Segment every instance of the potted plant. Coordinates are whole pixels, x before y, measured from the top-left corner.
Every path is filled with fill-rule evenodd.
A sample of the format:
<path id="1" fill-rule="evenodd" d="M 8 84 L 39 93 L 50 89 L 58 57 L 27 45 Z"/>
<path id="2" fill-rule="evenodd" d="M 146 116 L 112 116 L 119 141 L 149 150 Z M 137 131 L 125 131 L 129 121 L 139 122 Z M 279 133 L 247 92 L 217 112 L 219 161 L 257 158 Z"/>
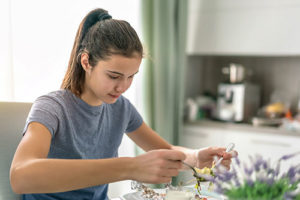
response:
<path id="1" fill-rule="evenodd" d="M 205 177 L 214 183 L 214 191 L 224 196 L 228 199 L 233 199 L 270 200 L 293 199 L 300 200 L 300 163 L 295 166 L 291 166 L 288 170 L 283 172 L 280 170 L 281 162 L 290 159 L 300 153 L 300 152 L 283 156 L 272 165 L 270 160 L 265 160 L 261 155 L 249 156 L 250 163 L 241 163 L 239 159 L 235 157 L 232 167 L 229 171 L 220 165 L 215 167 L 214 174 L 211 178 Z"/>

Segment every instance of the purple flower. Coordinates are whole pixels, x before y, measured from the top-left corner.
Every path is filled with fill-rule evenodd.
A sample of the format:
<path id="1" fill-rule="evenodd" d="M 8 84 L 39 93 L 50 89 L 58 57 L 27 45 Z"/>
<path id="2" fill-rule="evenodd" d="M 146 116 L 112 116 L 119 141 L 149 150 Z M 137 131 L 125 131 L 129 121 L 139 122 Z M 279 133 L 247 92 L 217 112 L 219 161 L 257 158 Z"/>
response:
<path id="1" fill-rule="evenodd" d="M 263 168 L 263 169 L 267 169 L 268 167 L 268 163 L 267 162 L 263 160 L 262 164 Z"/>
<path id="2" fill-rule="evenodd" d="M 289 179 L 293 178 L 296 174 L 296 172 L 295 167 L 290 167 L 287 173 L 287 175 Z"/>
<path id="3" fill-rule="evenodd" d="M 244 170 L 245 174 L 250 177 L 254 170 L 253 168 L 247 168 L 245 165 Z"/>
<path id="4" fill-rule="evenodd" d="M 280 162 L 278 162 L 275 170 L 275 176 L 277 177 L 279 175 L 280 169 Z"/>
<path id="5" fill-rule="evenodd" d="M 222 194 L 224 192 L 223 188 L 219 185 L 215 185 L 215 190 L 214 188 L 215 192 L 216 192 L 220 194 Z"/>
<path id="6" fill-rule="evenodd" d="M 285 193 L 283 197 L 283 199 L 288 200 L 293 200 L 295 197 L 292 195 L 288 193 Z"/>
<path id="7" fill-rule="evenodd" d="M 231 180 L 231 178 L 235 175 L 233 173 L 227 172 L 228 173 L 224 173 L 225 179 L 230 180 Z"/>
<path id="8" fill-rule="evenodd" d="M 267 178 L 266 181 L 267 184 L 271 186 L 275 181 L 273 177 L 269 178 Z"/>
<path id="9" fill-rule="evenodd" d="M 270 175 L 274 176 L 275 174 L 275 170 L 271 168 L 267 168 L 269 169 L 266 169 L 268 175 Z"/>
<path id="10" fill-rule="evenodd" d="M 300 182 L 300 174 L 299 170 L 296 169 L 296 167 L 291 167 L 288 171 L 286 175 L 286 176 L 290 181 L 291 184 L 293 184 L 297 182 Z"/>
<path id="11" fill-rule="evenodd" d="M 237 173 L 236 169 L 234 165 L 232 165 L 231 170 L 233 174 L 236 174 Z"/>
<path id="12" fill-rule="evenodd" d="M 233 180 L 234 183 L 236 187 L 240 187 L 241 185 L 241 184 L 237 176 L 235 176 Z"/>
<path id="13" fill-rule="evenodd" d="M 283 156 L 277 161 L 275 166 L 270 166 L 270 160 L 264 160 L 261 156 L 257 155 L 254 157 L 249 156 L 250 161 L 249 165 L 243 162 L 241 166 L 241 161 L 236 158 L 234 164 L 231 169 L 231 171 L 227 171 L 221 168 L 214 171 L 215 175 L 215 180 L 214 178 L 216 192 L 223 193 L 230 190 L 239 188 L 240 197 L 246 199 L 257 199 L 258 197 L 256 192 L 259 186 L 255 183 L 259 182 L 264 183 L 267 191 L 276 190 L 279 196 L 275 198 L 283 197 L 281 196 L 284 195 L 283 199 L 294 199 L 295 195 L 299 195 L 300 189 L 296 191 L 295 186 L 300 184 L 300 164 L 291 167 L 285 172 L 280 172 L 281 168 L 281 162 L 288 159 L 292 158 L 296 155 L 300 154 L 300 152 Z M 266 193 L 267 198 L 273 198 L 271 193 L 269 194 Z M 243 180 L 242 181 L 240 175 L 242 175 Z M 238 199 L 239 197 L 234 197 Z M 280 183 L 279 185 L 276 183 Z"/>
<path id="14" fill-rule="evenodd" d="M 296 199 L 296 196 L 300 194 L 299 193 L 298 191 L 291 191 L 284 193 L 283 199 L 288 200 L 292 200 Z"/>
<path id="15" fill-rule="evenodd" d="M 246 183 L 250 186 L 252 187 L 254 184 L 253 180 L 249 178 L 247 180 L 246 178 Z"/>
<path id="16" fill-rule="evenodd" d="M 234 159 L 238 166 L 240 166 L 240 161 L 238 157 L 235 157 Z"/>
<path id="17" fill-rule="evenodd" d="M 234 174 L 228 173 L 230 172 L 226 172 L 222 174 L 221 175 L 220 173 L 218 177 L 221 181 L 226 182 L 230 181 L 233 175 Z"/>
<path id="18" fill-rule="evenodd" d="M 279 160 L 287 160 L 299 154 L 300 154 L 300 152 L 297 152 L 295 153 L 282 156 Z"/>
<path id="19" fill-rule="evenodd" d="M 255 171 L 259 171 L 260 170 L 260 166 L 264 164 L 262 163 L 265 162 L 261 159 L 257 159 L 255 163 L 254 162 L 254 167 Z"/>

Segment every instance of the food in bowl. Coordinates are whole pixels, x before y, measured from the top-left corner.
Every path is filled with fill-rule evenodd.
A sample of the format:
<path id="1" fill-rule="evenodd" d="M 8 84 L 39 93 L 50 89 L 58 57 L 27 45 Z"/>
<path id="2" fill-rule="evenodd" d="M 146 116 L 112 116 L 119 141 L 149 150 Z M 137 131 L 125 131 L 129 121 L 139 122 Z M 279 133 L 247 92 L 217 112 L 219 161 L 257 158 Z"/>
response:
<path id="1" fill-rule="evenodd" d="M 202 177 L 195 177 L 196 179 L 196 183 L 195 187 L 200 195 L 201 193 L 201 188 L 200 183 L 203 182 L 208 182 L 207 177 L 213 177 L 214 175 L 214 171 L 213 173 L 214 164 L 211 168 L 205 167 L 201 169 L 195 167 L 196 172 Z M 212 186 L 212 183 L 209 183 L 210 186 Z"/>

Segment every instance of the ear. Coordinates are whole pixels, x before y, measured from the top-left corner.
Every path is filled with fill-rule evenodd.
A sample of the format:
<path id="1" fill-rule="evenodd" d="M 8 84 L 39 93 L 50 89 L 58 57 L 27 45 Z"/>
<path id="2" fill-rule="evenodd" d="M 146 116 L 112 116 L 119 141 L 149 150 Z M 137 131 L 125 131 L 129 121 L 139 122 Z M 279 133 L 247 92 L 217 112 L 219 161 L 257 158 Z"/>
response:
<path id="1" fill-rule="evenodd" d="M 89 74 L 91 73 L 91 69 L 93 68 L 89 65 L 89 55 L 86 53 L 82 53 L 81 56 L 81 65 L 85 72 Z"/>

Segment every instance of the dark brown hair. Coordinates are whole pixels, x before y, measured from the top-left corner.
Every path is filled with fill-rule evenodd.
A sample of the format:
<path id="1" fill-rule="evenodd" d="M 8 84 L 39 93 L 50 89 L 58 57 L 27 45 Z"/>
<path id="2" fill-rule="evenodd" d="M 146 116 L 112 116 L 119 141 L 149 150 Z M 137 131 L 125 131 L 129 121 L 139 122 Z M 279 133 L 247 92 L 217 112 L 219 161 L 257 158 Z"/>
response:
<path id="1" fill-rule="evenodd" d="M 106 10 L 98 8 L 88 13 L 82 21 L 79 26 L 74 43 L 69 62 L 67 71 L 63 80 L 61 87 L 63 89 L 68 89 L 76 95 L 78 96 L 82 95 L 85 78 L 85 72 L 81 65 L 81 54 L 86 52 L 89 56 L 89 64 L 93 67 L 97 65 L 98 61 L 107 59 L 112 55 L 116 54 L 131 57 L 137 54 L 138 56 L 143 57 L 143 47 L 137 34 L 128 22 L 121 20 L 112 19 Z"/>

